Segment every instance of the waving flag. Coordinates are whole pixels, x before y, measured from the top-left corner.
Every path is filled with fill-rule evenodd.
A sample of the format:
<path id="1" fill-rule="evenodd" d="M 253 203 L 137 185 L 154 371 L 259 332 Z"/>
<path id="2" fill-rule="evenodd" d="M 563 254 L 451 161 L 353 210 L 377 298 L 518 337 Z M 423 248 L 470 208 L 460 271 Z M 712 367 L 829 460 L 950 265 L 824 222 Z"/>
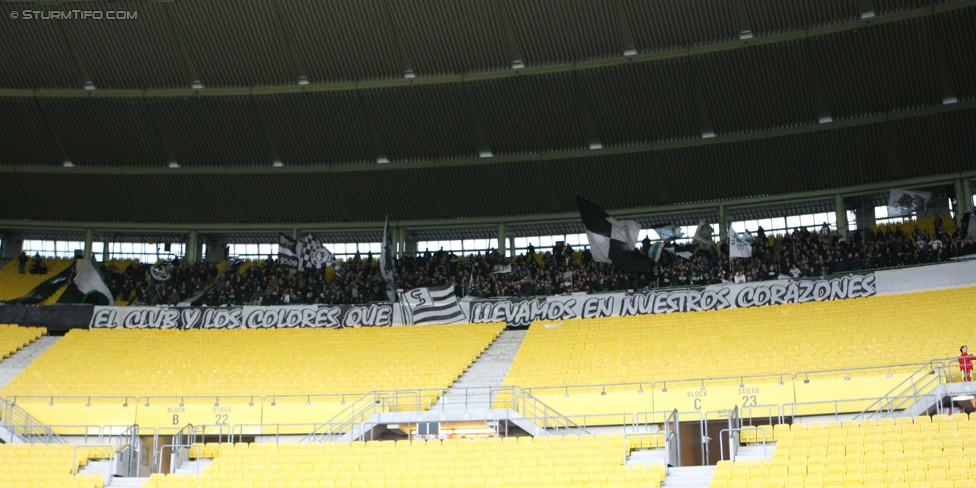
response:
<path id="1" fill-rule="evenodd" d="M 636 272 L 653 268 L 655 260 L 636 251 L 635 246 L 641 226 L 636 222 L 631 220 L 619 221 L 611 217 L 601 208 L 578 196 L 576 198 L 594 261 L 610 263 L 622 270 Z"/>

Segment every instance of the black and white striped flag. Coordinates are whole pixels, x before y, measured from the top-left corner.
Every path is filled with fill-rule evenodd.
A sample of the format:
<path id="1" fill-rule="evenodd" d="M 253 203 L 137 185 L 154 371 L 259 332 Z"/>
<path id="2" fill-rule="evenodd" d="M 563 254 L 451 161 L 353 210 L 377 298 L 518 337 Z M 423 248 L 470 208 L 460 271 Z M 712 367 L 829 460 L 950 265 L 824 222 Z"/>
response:
<path id="1" fill-rule="evenodd" d="M 462 321 L 466 318 L 455 295 L 455 288 L 453 284 L 448 286 L 425 288 L 416 288 L 399 294 L 400 302 L 407 305 L 404 311 L 408 312 L 404 318 L 405 325 L 433 323 L 454 323 Z"/>

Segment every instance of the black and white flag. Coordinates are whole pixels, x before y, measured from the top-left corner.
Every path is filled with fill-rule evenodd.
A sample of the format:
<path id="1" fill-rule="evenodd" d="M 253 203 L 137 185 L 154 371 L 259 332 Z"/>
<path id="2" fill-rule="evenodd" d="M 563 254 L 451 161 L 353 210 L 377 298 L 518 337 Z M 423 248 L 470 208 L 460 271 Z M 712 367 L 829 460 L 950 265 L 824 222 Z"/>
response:
<path id="1" fill-rule="evenodd" d="M 730 225 L 728 229 L 729 249 L 729 254 L 730 258 L 750 258 L 752 255 L 752 247 L 750 243 L 745 241 L 738 233 L 734 231 Z"/>
<path id="2" fill-rule="evenodd" d="M 307 234 L 302 242 L 298 244 L 298 250 L 299 260 L 298 269 L 303 270 L 307 268 L 311 268 L 320 269 L 324 267 L 335 267 L 336 261 L 333 254 L 317 239 L 311 233 Z"/>
<path id="3" fill-rule="evenodd" d="M 680 227 L 670 223 L 661 226 L 653 228 L 660 238 L 662 242 L 666 244 L 677 239 L 683 238 L 684 234 Z"/>
<path id="4" fill-rule="evenodd" d="M 929 192 L 909 190 L 900 190 L 896 189 L 890 191 L 888 206 L 888 216 L 891 217 L 905 216 L 924 208 L 933 195 Z"/>
<path id="5" fill-rule="evenodd" d="M 283 234 L 279 234 L 278 265 L 279 269 L 287 268 L 298 269 L 299 264 L 299 260 L 297 252 L 297 241 Z"/>
<path id="6" fill-rule="evenodd" d="M 386 284 L 388 297 L 391 302 L 395 300 L 396 296 L 395 269 L 395 263 L 393 253 L 393 246 L 389 226 L 389 220 L 387 215 L 384 227 L 383 238 L 379 260 L 380 272 Z"/>
<path id="7" fill-rule="evenodd" d="M 655 263 L 654 259 L 636 252 L 635 247 L 640 230 L 640 226 L 637 222 L 630 220 L 619 221 L 611 217 L 601 208 L 577 195 L 576 199 L 590 246 L 590 251 L 595 262 L 611 263 L 618 268 L 625 271 L 638 272 L 644 270 L 651 269 Z"/>
<path id="8" fill-rule="evenodd" d="M 406 325 L 434 323 L 445 324 L 460 322 L 467 319 L 455 295 L 455 289 L 454 284 L 440 287 L 419 288 L 399 293 L 400 302 L 406 305 L 405 309 L 407 316 L 403 318 Z"/>
<path id="9" fill-rule="evenodd" d="M 704 220 L 700 220 L 692 241 L 703 245 L 708 246 L 713 244 L 712 238 L 713 234 L 713 227 Z"/>
<path id="10" fill-rule="evenodd" d="M 150 275 L 153 280 L 157 282 L 166 283 L 172 278 L 173 264 L 173 260 L 168 260 L 166 261 L 162 261 L 150 268 Z"/>

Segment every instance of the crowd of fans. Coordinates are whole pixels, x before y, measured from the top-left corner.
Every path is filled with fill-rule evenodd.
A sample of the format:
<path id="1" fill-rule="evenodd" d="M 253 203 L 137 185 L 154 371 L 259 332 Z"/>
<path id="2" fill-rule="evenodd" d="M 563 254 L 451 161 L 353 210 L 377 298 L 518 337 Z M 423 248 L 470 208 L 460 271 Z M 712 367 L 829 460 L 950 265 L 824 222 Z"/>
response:
<path id="1" fill-rule="evenodd" d="M 964 225 L 950 235 L 939 218 L 935 219 L 934 234 L 916 228 L 910 233 L 897 229 L 855 231 L 845 240 L 839 233 L 799 228 L 770 240 L 762 228 L 757 231 L 751 258 L 729 260 L 727 245 L 713 246 L 680 245 L 662 255 L 652 269 L 637 273 L 625 272 L 604 263 L 594 262 L 588 249 L 579 252 L 562 243 L 543 251 L 529 247 L 526 253 L 511 259 L 494 251 L 462 257 L 442 250 L 399 259 L 396 264 L 396 286 L 403 290 L 454 284 L 457 296 L 470 295 L 481 298 L 549 295 L 579 292 L 599 292 L 703 285 L 727 282 L 749 282 L 783 278 L 818 277 L 861 270 L 905 266 L 946 261 L 953 257 L 976 254 L 976 248 Z M 220 276 L 214 264 L 199 263 L 183 267 L 174 262 L 169 280 L 150 280 L 150 266 L 135 263 L 122 272 L 110 266 L 104 270 L 109 287 L 123 303 L 133 298 L 133 304 L 175 304 L 195 298 L 194 305 L 353 304 L 387 300 L 386 286 L 373 255 L 357 255 L 332 271 L 309 269 L 299 272 L 279 268 L 273 257 L 246 267 L 233 261 Z M 635 252 L 647 253 L 651 243 L 646 239 Z"/>

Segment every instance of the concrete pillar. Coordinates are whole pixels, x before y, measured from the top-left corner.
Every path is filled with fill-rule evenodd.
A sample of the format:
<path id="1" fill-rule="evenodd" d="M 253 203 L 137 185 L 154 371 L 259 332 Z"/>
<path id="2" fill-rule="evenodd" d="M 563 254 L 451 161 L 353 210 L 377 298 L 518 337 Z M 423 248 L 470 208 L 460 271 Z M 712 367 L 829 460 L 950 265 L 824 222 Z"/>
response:
<path id="1" fill-rule="evenodd" d="M 498 225 L 497 240 L 497 249 L 500 256 L 505 256 L 506 248 L 506 226 L 503 222 Z"/>
<path id="2" fill-rule="evenodd" d="M 726 241 L 728 238 L 728 224 L 726 215 L 726 211 L 724 205 L 720 205 L 718 209 L 718 219 L 719 233 L 720 241 Z"/>
<path id="3" fill-rule="evenodd" d="M 205 256 L 203 257 L 205 262 L 215 264 L 221 262 L 224 258 L 224 252 L 227 244 L 221 239 L 213 239 L 207 242 L 207 251 Z"/>
<path id="4" fill-rule="evenodd" d="M 974 208 L 973 203 L 972 181 L 964 179 L 958 179 L 955 184 L 955 191 L 958 209 L 957 221 L 959 221 L 966 212 L 972 212 Z"/>
<path id="5" fill-rule="evenodd" d="M 509 242 L 508 253 L 509 257 L 515 257 L 516 250 L 515 243 L 515 238 L 513 237 L 508 237 L 508 244 Z"/>
<path id="6" fill-rule="evenodd" d="M 93 232 L 91 228 L 87 228 L 85 231 L 84 254 L 84 259 L 89 260 L 92 255 L 92 250 Z"/>
<path id="7" fill-rule="evenodd" d="M 0 255 L 4 259 L 16 259 L 23 250 L 23 239 L 14 239 L 4 238 L 2 241 L 2 252 Z"/>
<path id="8" fill-rule="evenodd" d="M 404 251 L 406 256 L 413 257 L 417 255 L 417 241 L 404 241 Z"/>
<path id="9" fill-rule="evenodd" d="M 857 230 L 870 229 L 875 223 L 875 208 L 871 205 L 862 205 L 855 210 L 857 222 Z"/>
<path id="10" fill-rule="evenodd" d="M 199 258 L 199 249 L 198 234 L 196 230 L 192 230 L 188 233 L 187 246 L 183 262 L 189 264 L 193 264 L 197 262 Z"/>
<path id="11" fill-rule="evenodd" d="M 398 257 L 403 258 L 406 254 L 406 243 L 407 229 L 401 228 L 398 232 Z"/>
<path id="12" fill-rule="evenodd" d="M 110 258 L 110 242 L 108 241 L 103 242 L 102 262 L 107 262 Z"/>
<path id="13" fill-rule="evenodd" d="M 842 236 L 846 239 L 848 238 L 848 225 L 846 211 L 843 196 L 838 194 L 839 195 L 835 195 L 835 204 L 836 222 L 838 230 Z"/>

